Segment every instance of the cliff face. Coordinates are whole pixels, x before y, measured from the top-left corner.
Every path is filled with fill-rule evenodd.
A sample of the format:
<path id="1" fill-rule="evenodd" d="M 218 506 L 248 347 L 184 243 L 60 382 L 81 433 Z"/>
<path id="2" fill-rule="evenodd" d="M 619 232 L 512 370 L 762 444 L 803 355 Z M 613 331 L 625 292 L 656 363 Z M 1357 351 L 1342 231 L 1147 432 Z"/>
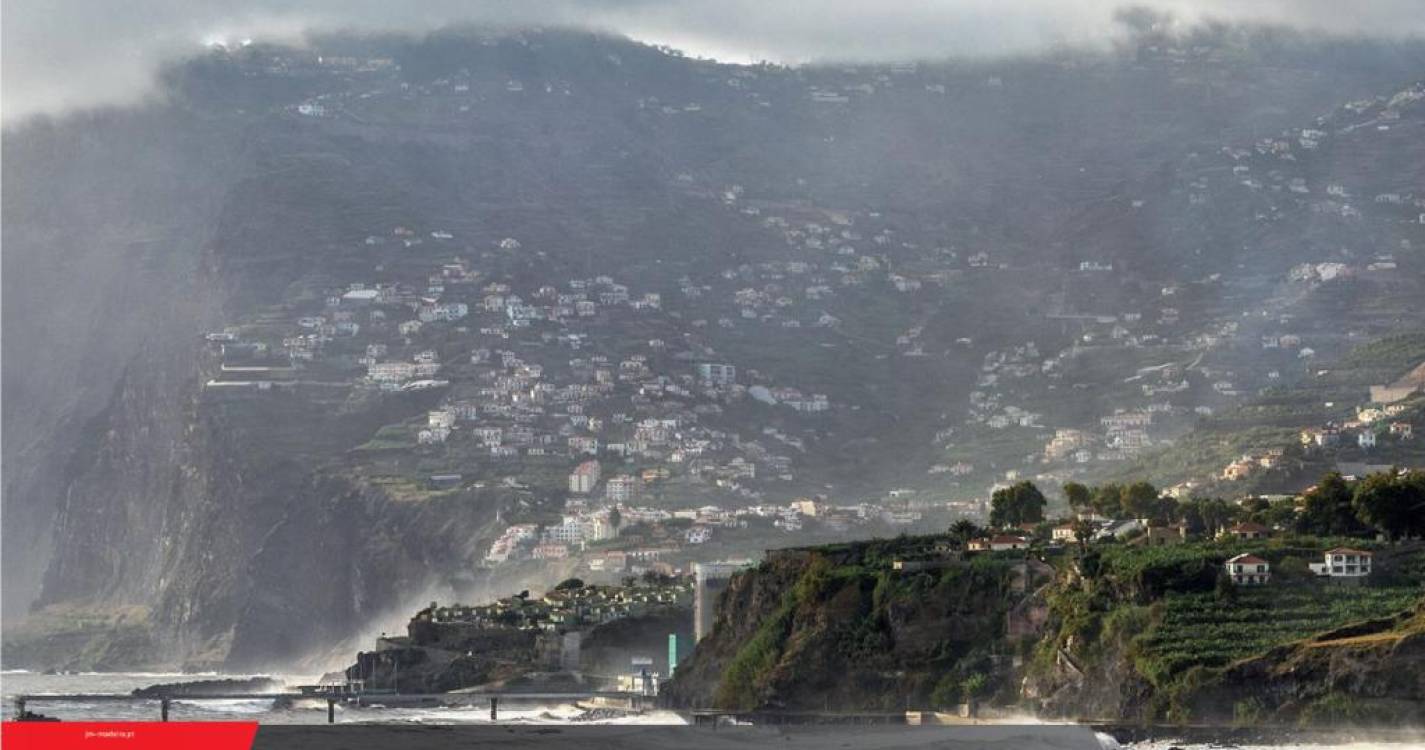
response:
<path id="1" fill-rule="evenodd" d="M 193 459 L 180 455 L 197 374 L 193 343 L 204 327 L 216 321 L 225 297 L 211 272 L 211 242 L 226 183 L 221 174 L 232 166 L 240 149 L 227 127 L 161 109 L 136 114 L 102 114 L 5 132 L 4 180 L 20 188 L 4 192 L 5 251 L 3 256 L 4 354 L 4 611 L 7 624 L 23 616 L 38 593 L 56 541 L 55 526 L 63 505 L 71 528 L 87 523 L 95 536 L 80 536 L 75 560 L 56 560 L 51 597 L 123 589 L 128 593 L 154 590 L 158 495 L 179 492 L 172 469 Z M 131 543 L 148 558 L 121 565 L 110 542 Z M 81 478 L 101 461 L 120 473 L 106 481 L 98 472 Z M 131 427 L 136 431 L 119 436 L 111 431 Z M 114 539 L 106 534 L 134 535 L 132 539 Z"/>
<path id="2" fill-rule="evenodd" d="M 942 560 L 943 566 L 911 572 L 892 570 L 895 558 L 928 554 L 928 539 L 902 539 L 775 553 L 757 569 L 738 575 L 721 596 L 715 627 L 680 668 L 667 691 L 675 705 L 742 709 L 829 710 L 902 710 L 908 706 L 948 705 L 959 701 L 964 681 L 980 674 L 983 695 L 1005 687 L 1020 634 L 1033 636 L 1033 616 L 1024 616 L 1045 573 L 1012 559 Z M 1008 633 L 1019 617 L 1029 624 Z"/>
<path id="3" fill-rule="evenodd" d="M 1002 556 L 935 560 L 930 569 L 894 571 L 894 560 L 925 559 L 934 539 L 902 539 L 771 553 L 763 565 L 735 577 L 721 596 L 714 629 L 680 667 L 666 693 L 676 706 L 741 710 L 886 710 L 947 708 L 969 695 L 980 701 L 1029 706 L 1044 715 L 1086 720 L 1163 722 L 1398 723 L 1410 719 L 1425 699 L 1425 604 L 1419 599 L 1418 572 L 1425 549 L 1415 544 L 1378 549 L 1376 578 L 1363 587 L 1316 581 L 1303 564 L 1334 540 L 1279 540 L 1255 545 L 1281 572 L 1268 587 L 1221 591 L 1213 572 L 1237 550 L 1216 544 L 1160 548 L 1111 547 L 1082 556 L 1067 550 L 1050 566 Z"/>
<path id="4" fill-rule="evenodd" d="M 377 617 L 395 611 L 475 558 L 489 523 L 508 496 L 470 491 L 419 501 L 397 500 L 350 471 L 346 453 L 380 426 L 430 407 L 426 395 L 373 400 L 358 394 L 276 394 L 257 400 L 203 389 L 219 364 L 202 337 L 321 265 L 325 238 L 344 223 L 310 202 L 296 210 L 290 195 L 272 192 L 268 170 L 285 140 L 265 123 L 238 118 L 207 120 L 177 106 L 138 113 L 101 115 L 5 133 L 5 180 L 28 189 L 5 192 L 4 545 L 6 666 L 117 669 L 147 667 L 291 668 L 291 660 L 359 634 Z"/>

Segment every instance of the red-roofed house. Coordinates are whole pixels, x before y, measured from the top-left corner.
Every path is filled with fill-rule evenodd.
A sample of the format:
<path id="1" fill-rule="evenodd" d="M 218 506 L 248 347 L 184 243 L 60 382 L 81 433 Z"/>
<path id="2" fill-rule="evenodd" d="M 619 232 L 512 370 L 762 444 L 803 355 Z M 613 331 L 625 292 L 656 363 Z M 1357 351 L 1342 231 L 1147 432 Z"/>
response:
<path id="1" fill-rule="evenodd" d="M 1241 585 L 1264 585 L 1270 580 L 1270 565 L 1264 560 L 1249 554 L 1241 554 L 1226 561 L 1225 566 L 1226 571 L 1234 584 Z"/>

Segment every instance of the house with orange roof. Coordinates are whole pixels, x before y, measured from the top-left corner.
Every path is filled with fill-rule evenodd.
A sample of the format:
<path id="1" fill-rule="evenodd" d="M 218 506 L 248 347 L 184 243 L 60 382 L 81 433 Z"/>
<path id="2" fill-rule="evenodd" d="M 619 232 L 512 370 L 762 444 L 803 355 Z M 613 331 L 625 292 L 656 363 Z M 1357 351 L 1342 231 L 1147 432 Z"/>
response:
<path id="1" fill-rule="evenodd" d="M 1227 560 L 1225 564 L 1225 569 L 1232 582 L 1236 585 L 1264 585 L 1270 581 L 1270 565 L 1267 561 L 1250 554 L 1241 554 Z"/>

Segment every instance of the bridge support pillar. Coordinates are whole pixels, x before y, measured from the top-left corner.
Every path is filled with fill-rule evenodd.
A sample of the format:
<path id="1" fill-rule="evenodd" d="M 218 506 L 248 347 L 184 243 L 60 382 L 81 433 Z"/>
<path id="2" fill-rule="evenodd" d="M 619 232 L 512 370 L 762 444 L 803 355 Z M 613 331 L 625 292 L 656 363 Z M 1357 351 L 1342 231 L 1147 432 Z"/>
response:
<path id="1" fill-rule="evenodd" d="M 15 699 L 16 719 L 24 718 L 26 713 L 26 699 L 22 697 L 18 697 Z"/>
<path id="2" fill-rule="evenodd" d="M 329 724 L 334 724 L 334 714 L 335 700 L 330 698 L 327 701 L 327 719 Z"/>
<path id="3" fill-rule="evenodd" d="M 170 699 L 164 697 L 161 701 L 161 721 L 166 722 L 169 720 Z"/>
<path id="4" fill-rule="evenodd" d="M 498 720 L 497 716 L 498 710 L 498 697 L 490 697 L 490 719 L 493 723 Z"/>

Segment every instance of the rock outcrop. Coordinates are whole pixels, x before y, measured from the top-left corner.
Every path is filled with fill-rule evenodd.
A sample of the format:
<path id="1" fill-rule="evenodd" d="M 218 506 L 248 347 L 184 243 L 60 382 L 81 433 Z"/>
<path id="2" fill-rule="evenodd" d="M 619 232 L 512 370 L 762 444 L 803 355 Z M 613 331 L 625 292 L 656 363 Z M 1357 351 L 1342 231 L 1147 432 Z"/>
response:
<path id="1" fill-rule="evenodd" d="M 898 711 L 908 706 L 958 703 L 964 681 L 980 674 L 982 695 L 1009 688 L 1014 647 L 1022 638 L 1008 636 L 1011 609 L 1032 598 L 1045 579 L 1042 571 L 1012 557 L 966 561 L 947 555 L 918 570 L 894 570 L 895 560 L 933 555 L 931 538 L 906 538 L 772 553 L 758 568 L 736 576 L 720 598 L 715 627 L 678 671 L 666 692 L 675 705 L 737 709 Z"/>

